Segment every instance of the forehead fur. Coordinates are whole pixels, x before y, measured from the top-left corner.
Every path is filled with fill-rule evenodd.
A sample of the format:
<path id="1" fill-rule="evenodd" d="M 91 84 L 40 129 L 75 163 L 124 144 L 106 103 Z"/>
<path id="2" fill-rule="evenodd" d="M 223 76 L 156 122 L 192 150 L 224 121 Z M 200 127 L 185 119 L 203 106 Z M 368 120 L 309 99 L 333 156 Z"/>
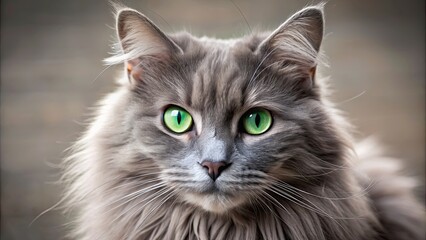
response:
<path id="1" fill-rule="evenodd" d="M 279 108 L 273 104 L 279 105 L 310 95 L 314 96 L 312 89 L 306 88 L 301 84 L 301 74 L 299 69 L 293 68 L 281 68 L 280 62 L 266 54 L 259 51 L 258 47 L 268 34 L 264 33 L 253 34 L 239 39 L 223 40 L 212 39 L 206 37 L 198 38 L 183 32 L 169 37 L 183 50 L 183 54 L 175 56 L 164 62 L 156 62 L 152 64 L 148 61 L 144 62 L 145 72 L 138 87 L 149 100 L 166 97 L 169 102 L 185 106 L 190 106 L 198 110 L 230 111 L 231 112 L 238 108 L 261 106 L 269 104 L 271 108 Z M 150 91 L 143 91 L 144 87 Z"/>

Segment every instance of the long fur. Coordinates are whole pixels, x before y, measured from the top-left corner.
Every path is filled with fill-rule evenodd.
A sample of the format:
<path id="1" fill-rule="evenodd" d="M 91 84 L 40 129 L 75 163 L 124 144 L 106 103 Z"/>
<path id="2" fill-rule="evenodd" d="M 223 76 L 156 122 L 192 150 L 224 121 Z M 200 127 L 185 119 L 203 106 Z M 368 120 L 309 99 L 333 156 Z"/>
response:
<path id="1" fill-rule="evenodd" d="M 354 146 L 348 130 L 350 126 L 326 98 L 320 81 L 311 73 L 318 63 L 319 44 L 322 38 L 322 6 L 303 9 L 270 35 L 256 34 L 237 40 L 224 41 L 206 38 L 196 38 L 187 34 L 165 35 L 145 17 L 133 10 L 125 9 L 118 12 L 118 34 L 122 41 L 122 52 L 109 60 L 113 64 L 123 61 L 130 65 L 119 88 L 101 101 L 90 126 L 73 148 L 70 157 L 66 159 L 63 179 L 67 187 L 64 198 L 76 217 L 70 237 L 83 240 L 104 239 L 251 239 L 324 240 L 345 239 L 352 240 L 390 239 L 410 240 L 424 237 L 424 210 L 411 195 L 412 181 L 397 174 L 398 167 L 373 151 L 375 143 L 367 142 Z M 240 116 L 251 107 L 264 107 L 276 114 L 272 130 L 258 137 L 245 136 L 238 142 L 233 132 Z M 193 113 L 197 140 L 188 136 L 176 136 L 165 130 L 159 119 L 158 109 L 163 109 L 168 104 L 180 105 Z M 196 163 L 200 158 L 218 156 L 222 154 L 233 160 L 232 167 L 215 182 L 229 195 L 200 193 L 209 178 Z"/>

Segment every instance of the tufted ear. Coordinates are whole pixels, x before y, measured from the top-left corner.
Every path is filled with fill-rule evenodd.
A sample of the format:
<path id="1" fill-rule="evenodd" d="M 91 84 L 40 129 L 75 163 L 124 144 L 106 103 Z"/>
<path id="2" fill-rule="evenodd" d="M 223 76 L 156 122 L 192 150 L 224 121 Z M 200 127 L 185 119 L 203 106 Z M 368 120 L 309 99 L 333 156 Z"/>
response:
<path id="1" fill-rule="evenodd" d="M 115 64 L 121 62 L 125 62 L 129 76 L 133 76 L 134 78 L 138 78 L 142 71 L 141 61 L 145 59 L 155 59 L 165 61 L 174 54 L 181 54 L 182 52 L 181 48 L 168 37 L 150 20 L 145 16 L 137 11 L 129 8 L 125 8 L 118 11 L 116 15 L 116 26 L 121 52 L 117 55 L 110 57 L 105 61 L 111 64 Z"/>
<path id="2" fill-rule="evenodd" d="M 318 55 L 323 35 L 323 5 L 307 7 L 296 13 L 292 16 L 280 26 L 259 45 L 259 50 L 268 60 L 278 64 L 279 66 L 283 67 L 291 65 L 293 69 L 297 68 L 311 75 L 312 80 L 314 78 L 315 70 L 318 60 Z"/>

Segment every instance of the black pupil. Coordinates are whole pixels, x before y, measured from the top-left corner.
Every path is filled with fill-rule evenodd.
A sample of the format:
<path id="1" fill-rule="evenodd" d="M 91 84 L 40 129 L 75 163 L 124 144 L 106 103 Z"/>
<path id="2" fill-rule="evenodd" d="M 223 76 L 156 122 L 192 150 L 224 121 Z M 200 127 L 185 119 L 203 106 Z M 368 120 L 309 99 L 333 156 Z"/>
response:
<path id="1" fill-rule="evenodd" d="M 257 113 L 255 115 L 255 123 L 257 128 L 259 128 L 260 123 L 261 119 L 260 115 Z"/>
<path id="2" fill-rule="evenodd" d="M 179 110 L 177 116 L 177 121 L 178 125 L 180 125 L 182 118 L 181 113 Z"/>

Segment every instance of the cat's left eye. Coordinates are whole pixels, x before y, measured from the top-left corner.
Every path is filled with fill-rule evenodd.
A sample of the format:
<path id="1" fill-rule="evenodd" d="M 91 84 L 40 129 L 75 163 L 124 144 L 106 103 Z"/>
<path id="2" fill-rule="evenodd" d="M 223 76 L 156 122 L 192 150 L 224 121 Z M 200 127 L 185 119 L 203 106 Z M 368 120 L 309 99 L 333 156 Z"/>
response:
<path id="1" fill-rule="evenodd" d="M 251 135 L 259 135 L 264 133 L 268 130 L 269 130 L 272 124 L 272 117 L 270 113 L 270 112 L 265 109 L 260 109 L 256 108 L 256 109 L 249 110 L 246 114 L 244 114 L 241 120 L 243 129 L 245 132 Z"/>
<path id="2" fill-rule="evenodd" d="M 165 111 L 163 116 L 163 120 L 166 127 L 173 132 L 178 133 L 183 133 L 191 129 L 193 122 L 192 116 L 185 110 L 184 109 L 177 106 L 169 106 Z"/>

